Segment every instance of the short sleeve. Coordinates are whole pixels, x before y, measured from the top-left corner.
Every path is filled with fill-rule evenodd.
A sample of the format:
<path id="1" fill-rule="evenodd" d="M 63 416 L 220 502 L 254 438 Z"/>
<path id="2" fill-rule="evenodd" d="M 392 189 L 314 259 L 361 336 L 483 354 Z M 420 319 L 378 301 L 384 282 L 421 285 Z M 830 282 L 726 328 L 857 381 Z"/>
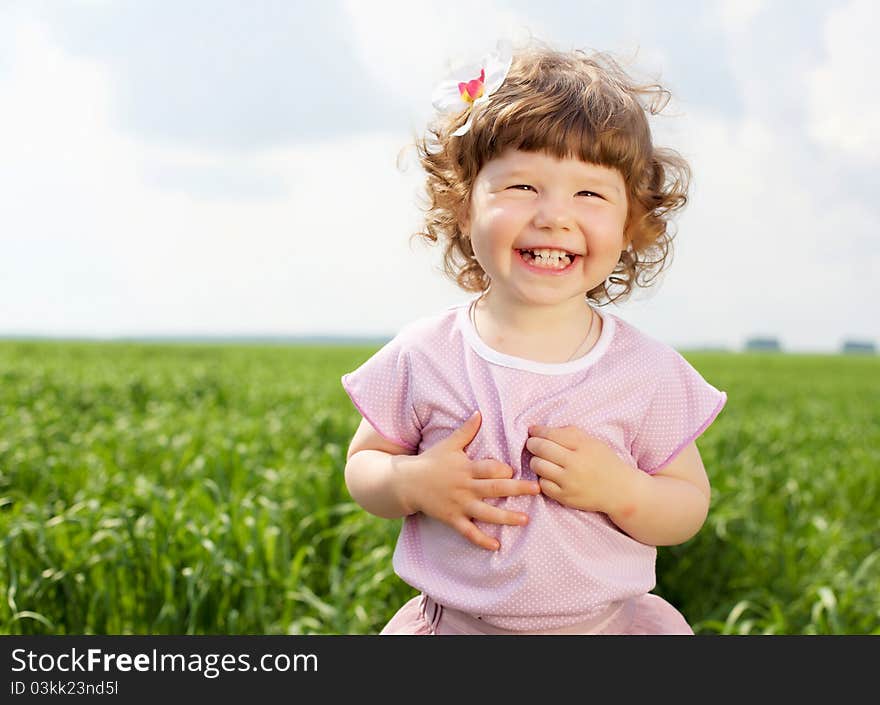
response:
<path id="1" fill-rule="evenodd" d="M 727 395 L 710 384 L 674 349 L 668 348 L 664 357 L 664 372 L 660 374 L 658 384 L 637 431 L 631 447 L 632 455 L 638 467 L 649 474 L 654 474 L 670 463 L 678 453 L 703 433 L 719 414 L 726 402 Z"/>
<path id="2" fill-rule="evenodd" d="M 377 432 L 389 441 L 415 451 L 421 439 L 421 426 L 414 411 L 411 359 L 404 346 L 402 336 L 398 335 L 355 370 L 342 376 L 341 381 L 343 387 L 362 416 L 374 427 Z"/>

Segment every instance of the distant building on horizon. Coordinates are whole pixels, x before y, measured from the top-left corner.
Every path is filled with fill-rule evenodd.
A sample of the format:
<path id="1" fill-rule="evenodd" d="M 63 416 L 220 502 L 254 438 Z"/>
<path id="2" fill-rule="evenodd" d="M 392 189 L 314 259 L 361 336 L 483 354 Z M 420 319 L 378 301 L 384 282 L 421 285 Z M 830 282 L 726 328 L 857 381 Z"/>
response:
<path id="1" fill-rule="evenodd" d="M 745 346 L 745 351 L 768 351 L 777 352 L 781 351 L 781 346 L 778 339 L 773 337 L 755 337 L 747 339 Z"/>
<path id="2" fill-rule="evenodd" d="M 876 346 L 873 341 L 861 340 L 844 340 L 841 350 L 843 354 L 876 354 Z"/>

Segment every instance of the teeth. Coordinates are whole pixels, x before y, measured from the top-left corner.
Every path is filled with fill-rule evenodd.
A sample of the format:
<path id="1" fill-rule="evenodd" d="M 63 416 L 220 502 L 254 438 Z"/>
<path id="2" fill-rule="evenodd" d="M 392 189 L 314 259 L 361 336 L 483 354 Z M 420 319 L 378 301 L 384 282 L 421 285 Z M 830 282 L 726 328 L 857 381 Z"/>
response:
<path id="1" fill-rule="evenodd" d="M 566 256 L 566 252 L 562 250 L 544 248 L 539 250 L 532 250 L 538 255 L 545 258 L 555 257 L 558 259 Z"/>
<path id="2" fill-rule="evenodd" d="M 538 249 L 526 249 L 521 251 L 526 252 L 530 252 L 537 256 L 547 260 L 555 258 L 556 259 L 560 259 L 573 256 L 569 255 L 565 250 L 550 248 L 542 248 Z"/>
<path id="3" fill-rule="evenodd" d="M 524 259 L 538 266 L 561 269 L 566 267 L 570 264 L 570 260 L 563 252 L 558 250 L 541 249 L 531 251 L 527 250 L 522 250 Z M 532 255 L 531 252 L 535 253 L 536 257 Z"/>

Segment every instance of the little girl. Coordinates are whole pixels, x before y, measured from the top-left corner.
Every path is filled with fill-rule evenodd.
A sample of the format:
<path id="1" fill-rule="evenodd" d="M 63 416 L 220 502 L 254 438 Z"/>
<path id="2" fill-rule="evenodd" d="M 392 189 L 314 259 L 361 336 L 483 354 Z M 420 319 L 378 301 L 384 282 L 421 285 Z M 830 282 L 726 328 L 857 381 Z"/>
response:
<path id="1" fill-rule="evenodd" d="M 363 417 L 349 448 L 344 477 L 352 497 L 369 512 L 385 518 L 405 517 L 392 560 L 396 574 L 420 592 L 394 615 L 381 634 L 694 634 L 686 620 L 671 604 L 654 594 L 656 546 L 683 543 L 699 531 L 707 515 L 711 489 L 695 441 L 719 414 L 727 399 L 673 349 L 593 305 L 623 299 L 655 268 L 663 269 L 672 239 L 667 228 L 671 214 L 686 204 L 689 167 L 675 152 L 654 147 L 646 115 L 659 113 L 670 95 L 660 85 L 637 85 L 609 55 L 560 52 L 538 44 L 514 51 L 503 41 L 483 62 L 438 87 L 433 100 L 440 113 L 418 145 L 430 200 L 424 237 L 445 243 L 445 272 L 464 290 L 478 294 L 469 301 L 414 321 L 359 368 L 342 377 L 342 385 Z"/>

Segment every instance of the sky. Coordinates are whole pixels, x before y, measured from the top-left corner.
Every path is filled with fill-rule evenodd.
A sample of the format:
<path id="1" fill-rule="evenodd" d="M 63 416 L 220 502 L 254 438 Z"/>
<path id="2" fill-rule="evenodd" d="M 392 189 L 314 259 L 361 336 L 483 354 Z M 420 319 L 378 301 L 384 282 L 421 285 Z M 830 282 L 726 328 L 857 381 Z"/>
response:
<path id="1" fill-rule="evenodd" d="M 516 43 L 533 36 L 558 48 L 608 51 L 639 76 L 655 78 L 674 95 L 668 109 L 650 120 L 655 143 L 678 150 L 694 170 L 689 204 L 677 221 L 673 263 L 655 286 L 607 310 L 678 349 L 712 347 L 740 350 L 750 337 L 773 336 L 790 352 L 835 352 L 846 339 L 880 343 L 880 198 L 880 91 L 876 90 L 880 5 L 872 0 L 787 2 L 766 0 L 570 2 L 487 1 L 319 2 L 132 0 L 0 1 L 0 336 L 94 337 L 311 335 L 389 337 L 409 322 L 472 298 L 443 275 L 441 249 L 409 236 L 421 229 L 421 173 L 411 148 L 398 157 L 432 118 L 431 91 L 453 66 L 477 61 L 505 37 Z"/>

